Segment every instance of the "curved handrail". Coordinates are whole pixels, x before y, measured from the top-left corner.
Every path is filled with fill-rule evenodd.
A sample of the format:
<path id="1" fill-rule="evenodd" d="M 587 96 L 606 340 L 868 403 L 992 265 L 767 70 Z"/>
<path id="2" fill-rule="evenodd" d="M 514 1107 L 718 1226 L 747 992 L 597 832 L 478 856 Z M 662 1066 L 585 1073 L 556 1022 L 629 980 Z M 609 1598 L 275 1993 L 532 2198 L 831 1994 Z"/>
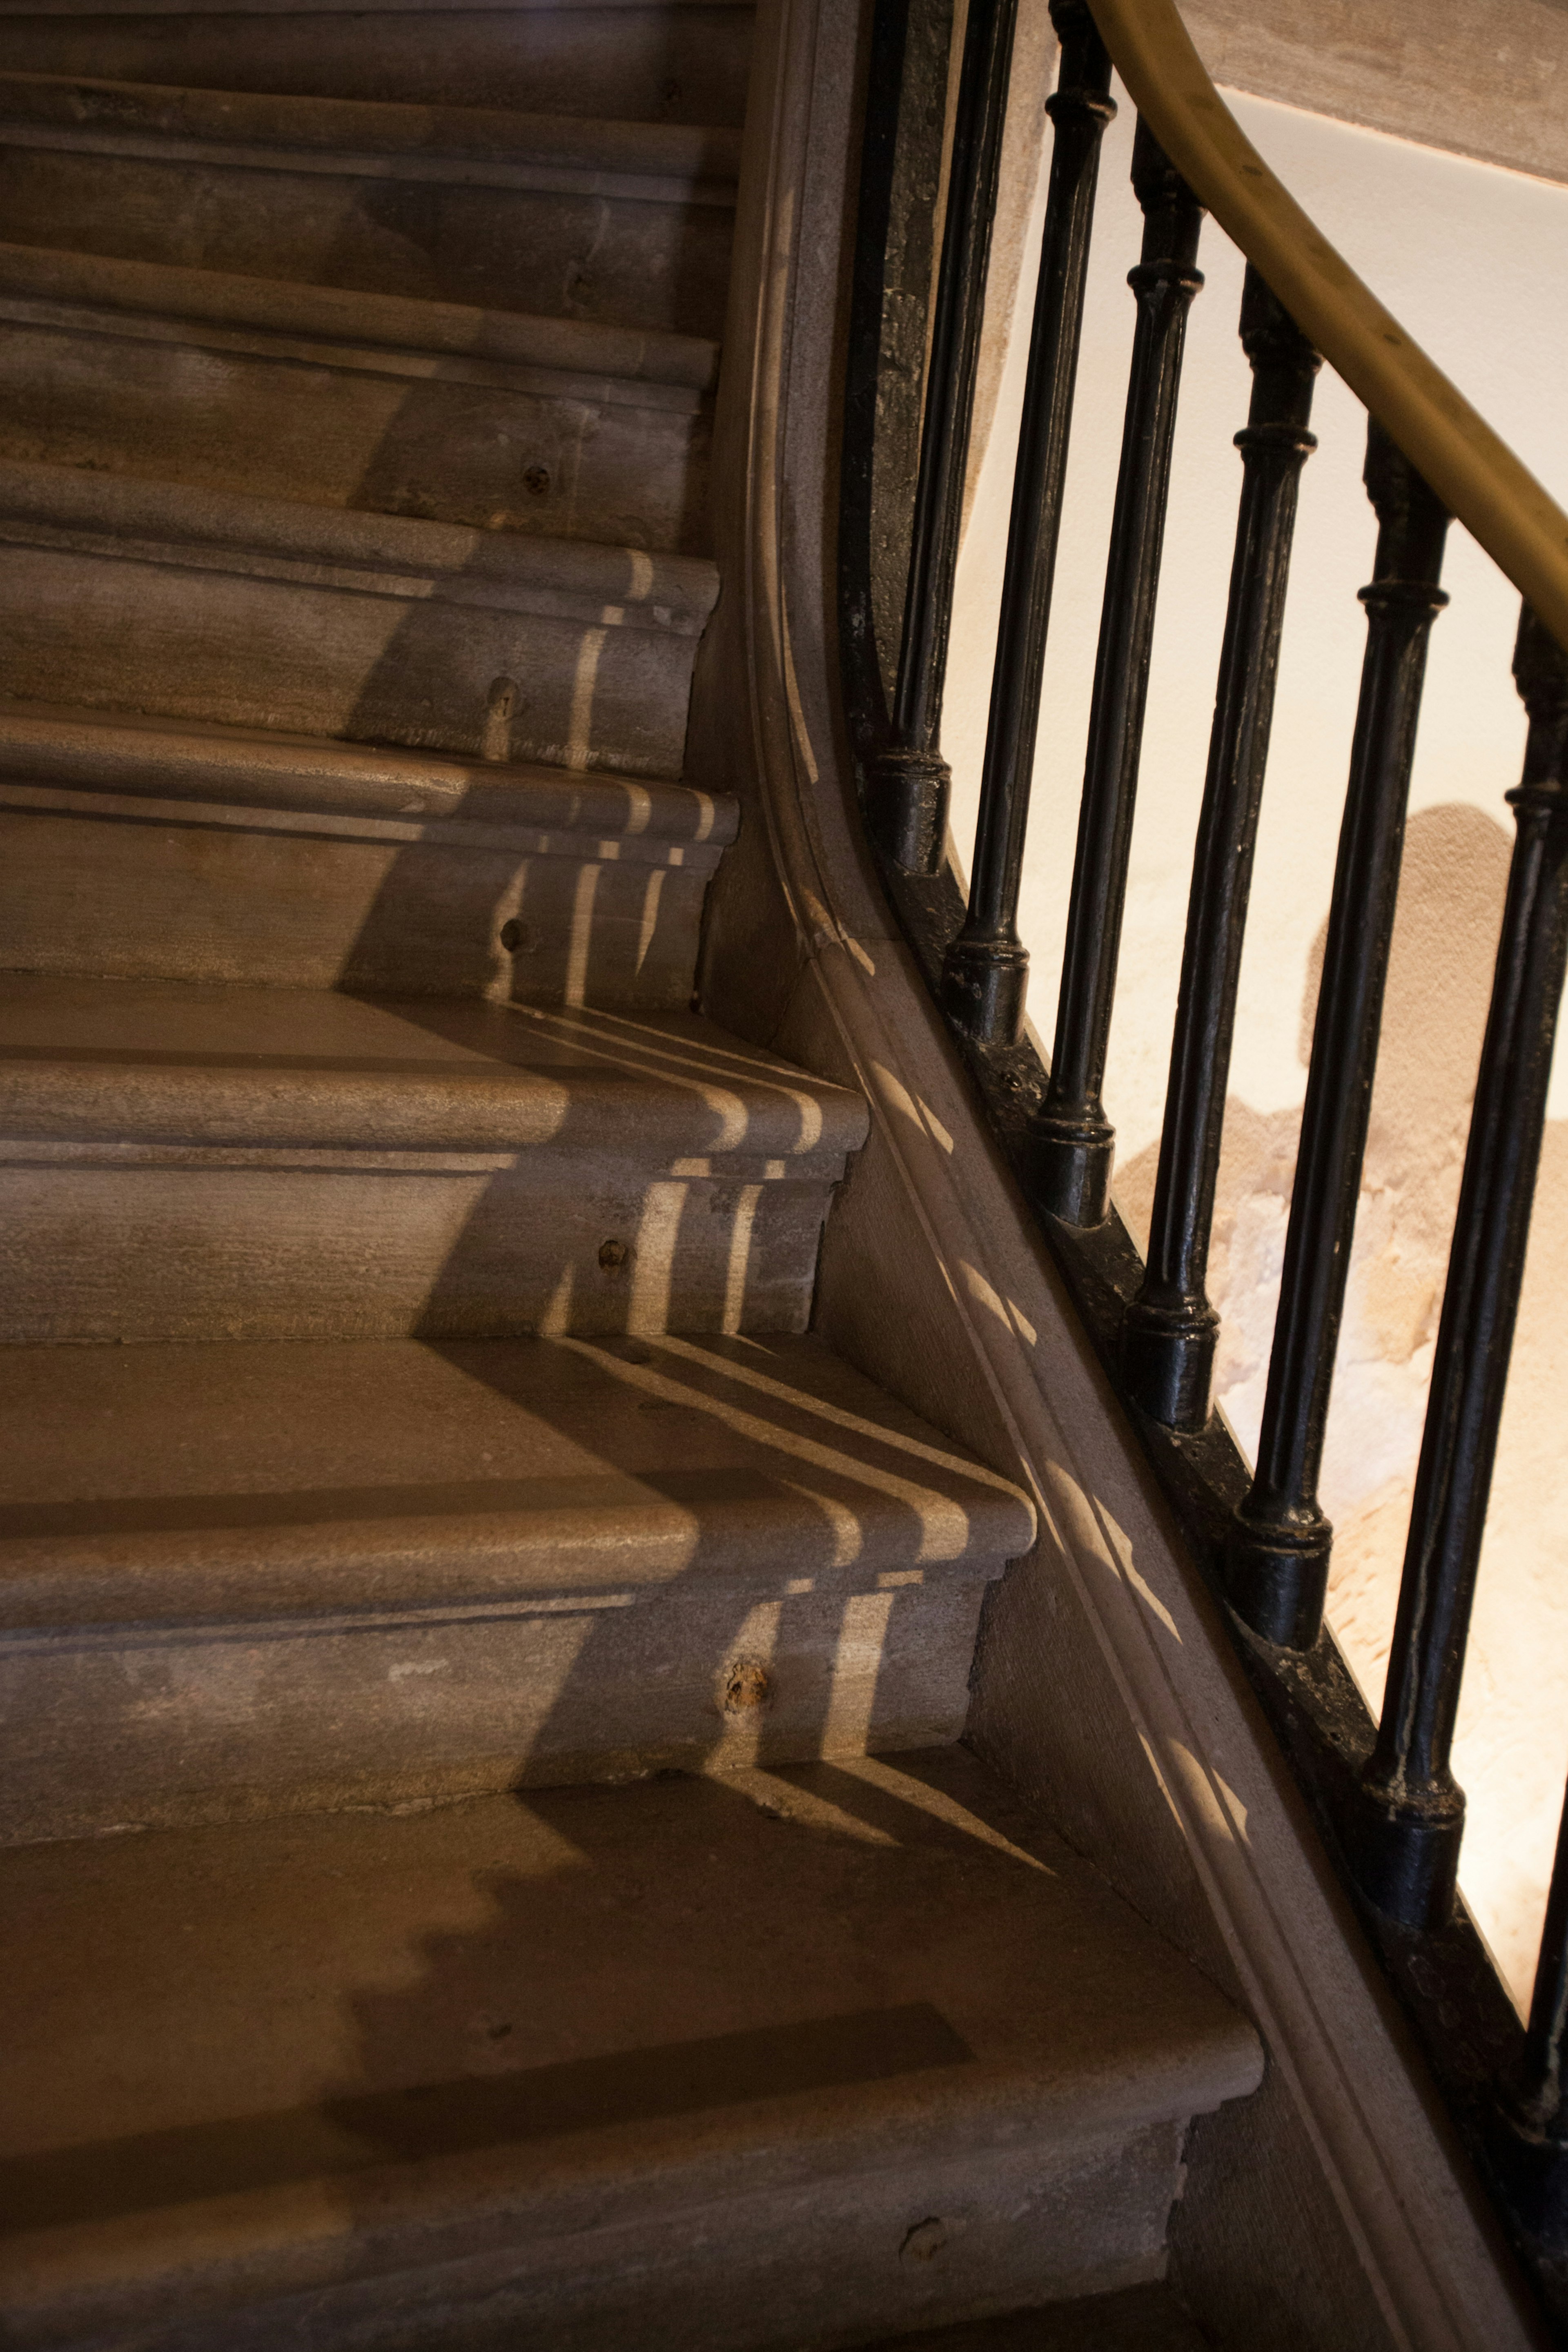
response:
<path id="1" fill-rule="evenodd" d="M 1338 254 L 1257 152 L 1222 99 L 1200 58 L 1173 0 L 1087 0 L 1096 26 L 1134 103 L 1190 187 L 1268 282 L 1277 298 L 1447 506 L 1528 600 L 1562 646 L 1568 650 L 1568 516 Z"/>

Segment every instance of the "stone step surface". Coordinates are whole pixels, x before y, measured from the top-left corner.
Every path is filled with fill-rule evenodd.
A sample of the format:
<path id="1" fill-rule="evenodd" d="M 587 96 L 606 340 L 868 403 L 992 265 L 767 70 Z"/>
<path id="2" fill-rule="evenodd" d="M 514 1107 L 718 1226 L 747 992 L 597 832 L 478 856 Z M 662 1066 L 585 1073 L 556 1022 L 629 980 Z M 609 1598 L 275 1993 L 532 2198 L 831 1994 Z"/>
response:
<path id="1" fill-rule="evenodd" d="M 820 1229 L 834 1186 L 868 1129 L 863 1100 L 726 1035 L 699 1016 L 643 1015 L 431 998 L 392 1001 L 321 992 L 13 975 L 0 983 L 0 1126 L 4 1132 L 1 1337 L 13 1341 L 423 1337 L 804 1329 L 809 1312 Z"/>
<path id="2" fill-rule="evenodd" d="M 0 1390 L 8 1441 L 0 1489 L 0 1841 L 32 1841 L 320 1807 L 428 1801 L 487 1790 L 809 1759 L 954 1739 L 963 1727 L 974 1628 L 985 1584 L 1034 1541 L 1028 1502 L 809 1338 L 700 1339 L 0 1349 Z"/>
<path id="3" fill-rule="evenodd" d="M 726 129 L 435 106 L 172 88 L 79 77 L 0 73 L 0 215 L 10 241 L 270 278 L 708 336 L 721 332 L 731 237 L 738 135 Z"/>
<path id="4" fill-rule="evenodd" d="M 679 774 L 696 644 L 718 591 L 715 567 L 702 559 L 335 509 L 48 465 L 0 464 L 0 693 L 22 699 L 158 712 L 174 718 L 476 752 L 485 746 L 499 696 L 510 709 L 509 749 L 514 758 L 666 777 Z"/>
<path id="5" fill-rule="evenodd" d="M 401 1817 L 365 1813 L 36 1846 L 5 1856 L 6 2075 L 1 2104 L 5 2305 L 13 2345 L 165 2352 L 539 2347 L 544 2352 L 634 2343 L 650 2352 L 757 2352 L 806 2340 L 825 2346 L 1157 2279 L 1188 2119 L 1256 2086 L 1262 2055 L 1247 2021 L 966 1758 L 947 1750 L 490 1800 Z"/>
<path id="6" fill-rule="evenodd" d="M 858 2352 L 1205 2352 L 1214 2340 L 1199 2329 L 1175 2293 L 1167 2285 L 1150 2285 L 933 2329 L 859 2347 Z"/>
<path id="7" fill-rule="evenodd" d="M 158 8 L 146 0 L 39 9 L 36 0 L 3 0 L 5 57 L 15 70 L 102 76 L 131 81 L 461 106 L 499 106 L 612 119 L 739 126 L 743 119 L 752 7 L 737 0 L 462 0 L 363 7 L 346 0 L 300 12 L 296 5 Z"/>
<path id="8" fill-rule="evenodd" d="M 491 995 L 531 1003 L 685 1010 L 691 995 L 704 889 L 738 819 L 735 803 L 681 786 L 494 760 L 468 761 L 380 748 L 14 704 L 0 706 L 0 966 L 13 971 L 410 993 Z"/>
<path id="9" fill-rule="evenodd" d="M 710 341 L 371 295 L 11 244 L 0 250 L 0 457 L 482 527 L 700 553 L 716 349 Z"/>

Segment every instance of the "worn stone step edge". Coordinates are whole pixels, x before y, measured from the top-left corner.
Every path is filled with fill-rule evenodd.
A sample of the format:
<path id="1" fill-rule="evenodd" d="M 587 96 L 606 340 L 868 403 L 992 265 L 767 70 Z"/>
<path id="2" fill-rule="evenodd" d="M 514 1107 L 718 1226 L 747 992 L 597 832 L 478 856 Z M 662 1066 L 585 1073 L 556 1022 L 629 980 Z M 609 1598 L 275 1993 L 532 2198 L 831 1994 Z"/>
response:
<path id="1" fill-rule="evenodd" d="M 532 614 L 595 627 L 629 627 L 689 637 L 700 635 L 718 594 L 718 568 L 706 559 L 539 535 L 511 533 L 23 461 L 0 461 L 0 540 L 32 546 L 280 582 Z"/>
<path id="2" fill-rule="evenodd" d="M 687 787 L 524 763 L 484 762 L 316 739 L 261 736 L 241 730 L 0 702 L 0 805 L 11 809 L 331 835 L 347 839 L 435 844 L 710 870 L 739 828 L 739 802 Z"/>
<path id="3" fill-rule="evenodd" d="M 435 15 L 474 12 L 526 15 L 531 13 L 601 14 L 607 10 L 651 14 L 689 7 L 719 8 L 752 14 L 756 0 L 375 0 L 368 8 L 363 0 L 312 0 L 312 13 L 350 13 L 372 20 L 380 14 Z M 299 0 L 0 0 L 0 16 L 127 15 L 140 16 L 293 15 L 299 13 Z"/>
<path id="4" fill-rule="evenodd" d="M 320 363 L 449 382 L 473 382 L 607 404 L 695 411 L 716 382 L 719 345 L 707 338 L 324 287 L 52 248 L 0 244 L 0 314 L 20 322 L 152 338 L 287 358 L 313 357 Z"/>
<path id="5" fill-rule="evenodd" d="M 725 1150 L 712 1142 L 714 1079 L 687 1088 L 626 1071 L 455 1070 L 447 1064 L 390 1063 L 379 1069 L 306 1068 L 268 1063 L 250 1067 L 48 1055 L 43 1049 L 25 1059 L 0 1050 L 0 1134 L 12 1164 L 240 1165 L 260 1152 L 304 1168 L 307 1154 L 354 1155 L 392 1170 L 416 1153 L 456 1162 L 555 1149 L 575 1160 L 615 1160 L 670 1177 L 832 1182 L 865 1138 L 861 1098 L 813 1089 L 808 1079 L 768 1094 L 729 1078 L 722 1091 L 745 1102 L 745 1150 Z"/>
<path id="6" fill-rule="evenodd" d="M 1034 1542 L 1036 1516 L 1025 1494 L 881 1398 L 858 1398 L 847 1433 L 831 1410 L 816 1436 L 816 1365 L 808 1357 L 805 1385 L 794 1386 L 798 1358 L 784 1357 L 759 1394 L 738 1380 L 711 1392 L 692 1387 L 688 1364 L 652 1342 L 629 1354 L 611 1347 L 617 1372 L 645 1409 L 693 1412 L 734 1440 L 739 1460 L 683 1469 L 684 1437 L 669 1439 L 670 1465 L 529 1476 L 416 1482 L 429 1507 L 411 1515 L 409 1487 L 238 1489 L 79 1500 L 41 1495 L 0 1505 L 0 1625 L 13 1632 L 170 1622 L 180 1627 L 289 1618 L 311 1625 L 342 1616 L 346 1629 L 489 1616 L 506 1601 L 519 1612 L 644 1604 L 689 1591 L 694 1574 L 707 1591 L 759 1584 L 813 1593 L 900 1590 L 955 1573 L 989 1580 Z M 836 1495 L 848 1480 L 856 1489 L 854 1545 L 848 1558 L 824 1563 L 822 1478 Z M 25 1484 L 26 1432 L 18 1425 L 16 1484 Z M 150 1349 L 146 1375 L 156 1380 L 168 1351 Z M 287 1387 L 291 1355 L 278 1349 L 277 1379 Z M 90 1421 L 81 1438 L 83 1465 L 93 1464 Z M 517 1394 L 525 1417 L 535 1402 L 525 1388 Z M 342 1376 L 351 1382 L 357 1366 L 347 1349 Z M 189 1475 L 183 1453 L 173 1475 Z M 592 1418 L 591 1391 L 578 1417 Z"/>
<path id="7" fill-rule="evenodd" d="M 377 1519 L 374 1493 L 365 1495 L 366 1517 L 310 1521 L 303 1496 L 299 1521 L 258 1528 L 212 1520 L 130 1532 L 71 1533 L 70 1521 L 90 1516 L 84 1507 L 62 1506 L 53 1516 L 66 1532 L 16 1533 L 18 1527 L 48 1528 L 48 1507 L 0 1509 L 0 1631 L 48 1637 L 94 1627 L 114 1647 L 117 1627 L 166 1624 L 183 1638 L 253 1621 L 362 1631 L 596 1608 L 620 1609 L 690 1597 L 694 1578 L 705 1593 L 763 1588 L 766 1599 L 808 1590 L 815 1595 L 902 1591 L 952 1575 L 992 1580 L 1029 1546 L 1015 1513 L 952 1510 L 919 1568 L 909 1568 L 908 1514 L 863 1507 L 862 1548 L 851 1564 L 799 1578 L 801 1533 L 819 1531 L 821 1515 L 805 1494 L 729 1496 L 730 1473 L 669 1475 L 670 1494 L 653 1493 L 632 1475 L 534 1482 L 559 1490 L 536 1503 L 474 1501 L 469 1510 Z M 727 1549 L 724 1566 L 689 1567 L 694 1531 Z"/>
<path id="8" fill-rule="evenodd" d="M 0 139 L 9 144 L 356 177 L 395 177 L 633 201 L 732 206 L 742 134 L 731 129 L 524 113 L 497 109 L 416 106 L 402 102 L 208 90 L 60 75 L 0 73 Z"/>
<path id="9" fill-rule="evenodd" d="M 1234 2011 L 1131 2064 L 1109 2057 L 1047 2074 L 996 2061 L 962 2065 L 963 2099 L 933 2099 L 927 2071 L 686 2113 L 659 2125 L 618 2126 L 540 2143 L 355 2168 L 345 2211 L 338 2173 L 110 2220 L 18 2234 L 5 2246 L 2 2270 L 18 2346 L 153 2343 L 142 2330 L 174 2309 L 190 2326 L 244 2327 L 247 2346 L 278 2340 L 251 2332 L 256 2323 L 289 2325 L 297 2295 L 317 2342 L 371 2343 L 366 2325 L 397 2279 L 400 2308 L 426 2309 L 432 2344 L 460 2341 L 441 2325 L 450 2309 L 487 2301 L 529 2258 L 560 2266 L 572 2250 L 591 2273 L 619 2228 L 703 2213 L 711 2228 L 735 2204 L 749 2231 L 767 2225 L 769 2192 L 794 2203 L 807 2185 L 838 2184 L 838 2210 L 855 2210 L 858 2183 L 883 2185 L 903 2167 L 937 2163 L 961 2193 L 963 2167 L 1008 2155 L 1035 2184 L 1104 2163 L 1140 2134 L 1185 2122 L 1257 2089 L 1263 2061 L 1254 2030 Z M 121 2319 L 138 2326 L 134 2336 L 98 2332 Z"/>
<path id="10" fill-rule="evenodd" d="M 217 2345 L 225 2322 L 244 2327 L 247 2347 L 280 2340 L 251 2333 L 255 2321 L 310 2326 L 313 2343 L 368 2345 L 382 2338 L 363 2330 L 399 2273 L 405 2295 L 437 2303 L 426 2315 L 431 2346 L 461 2342 L 441 2321 L 471 2294 L 479 2305 L 524 2263 L 526 2248 L 559 2266 L 574 2248 L 590 2275 L 617 2228 L 664 2215 L 670 2228 L 697 2210 L 720 2227 L 733 2200 L 752 2231 L 768 2224 L 767 2191 L 798 2199 L 805 2185 L 838 2184 L 840 2210 L 854 2211 L 859 2181 L 883 2182 L 901 2166 L 938 2161 L 961 2194 L 962 2166 L 1007 2149 L 1037 2184 L 1058 2166 L 1069 2179 L 1138 2134 L 1186 2122 L 1256 2090 L 1262 2067 L 1257 2038 L 1240 2014 L 1133 2070 L 1110 2062 L 1045 2088 L 1028 2067 L 964 2065 L 965 2105 L 932 2101 L 923 2072 L 816 2095 L 785 2094 L 679 2116 L 661 2130 L 648 2125 L 410 2162 L 370 2164 L 345 2178 L 336 2173 L 96 2223 L 76 2223 L 16 2235 L 0 2254 L 16 2347 Z M 165 2335 L 171 2316 L 214 2328 L 212 2336 Z M 100 2334 L 121 2316 L 135 2333 Z M 493 2283 L 474 2276 L 479 2265 L 499 2266 Z"/>
<path id="11" fill-rule="evenodd" d="M 488 824 L 479 818 L 394 820 L 348 814 L 333 810 L 259 808 L 253 803 L 219 803 L 128 793 L 118 794 L 0 782 L 0 814 L 67 817 L 86 822 L 156 824 L 201 830 L 226 830 L 327 841 L 504 852 L 520 858 L 554 857 L 604 865 L 672 868 L 703 877 L 716 870 L 722 846 L 694 847 L 683 843 L 617 835 L 608 838 L 513 824 Z"/>
<path id="12" fill-rule="evenodd" d="M 966 2208 L 966 2183 L 1012 2191 L 1011 2217 L 1070 2242 L 1072 2194 L 1113 2192 L 1119 2167 L 1168 2161 L 1149 2141 L 1258 2088 L 1264 2057 L 1255 2029 L 1175 1953 L 1153 1954 L 1146 1932 L 1086 1901 L 1053 1922 L 1029 1977 L 1012 1972 L 1018 2003 L 1050 1986 L 1051 1937 L 1060 1937 L 1079 1976 L 1089 1964 L 1112 1981 L 1124 1975 L 1133 2002 L 1161 1985 L 1159 2018 L 1134 2016 L 1120 2037 L 1096 2022 L 1044 2045 L 959 2002 L 877 2012 L 888 2027 L 917 2026 L 899 2063 L 864 2070 L 752 2088 L 751 2095 L 566 2125 L 522 2140 L 399 2156 L 353 2126 L 363 2112 L 324 2101 L 249 2117 L 260 2144 L 288 2150 L 286 2177 L 247 2187 L 217 2178 L 196 2200 L 18 2232 L 4 2250 L 6 2305 L 18 2346 L 174 2341 L 272 2345 L 302 2326 L 316 2344 L 458 2343 L 475 2324 L 492 2335 L 509 2284 L 530 2277 L 546 2286 L 559 2325 L 595 2275 L 658 2265 L 657 2249 L 692 2234 L 739 2247 L 748 2293 L 765 2285 L 768 2251 L 781 2229 L 820 2255 L 826 2219 L 852 2216 L 847 2239 L 864 2265 L 918 2213 Z M 57 2158 L 70 2181 L 79 2164 L 132 2156 L 130 2137 Z M 227 1868 L 244 1870 L 246 1830 L 227 1830 Z M 807 2019 L 853 2028 L 859 2021 L 816 2004 Z M 1150 2276 L 1150 2250 L 1136 2246 L 1131 2276 Z M 704 1861 L 723 1870 L 721 1840 Z M 397 2078 L 379 2096 L 398 2107 Z"/>
<path id="13" fill-rule="evenodd" d="M 393 1015 L 394 1028 L 343 1026 L 343 1001 L 329 992 L 20 977 L 3 984 L 15 1025 L 0 1045 L 0 1130 L 16 1142 L 52 1147 L 248 1149 L 504 1154 L 549 1147 L 646 1166 L 680 1160 L 717 1175 L 732 1160 L 803 1179 L 831 1179 L 868 1134 L 868 1112 L 861 1096 L 672 1015 L 657 1022 L 450 1001 L 416 999 L 413 1025 L 432 1041 L 429 1055 L 377 1050 L 379 1036 L 401 1045 L 406 1013 L 397 999 L 358 998 Z M 135 1035 L 138 1007 L 157 1045 L 116 1042 Z M 197 1025 L 181 1032 L 182 1009 Z"/>

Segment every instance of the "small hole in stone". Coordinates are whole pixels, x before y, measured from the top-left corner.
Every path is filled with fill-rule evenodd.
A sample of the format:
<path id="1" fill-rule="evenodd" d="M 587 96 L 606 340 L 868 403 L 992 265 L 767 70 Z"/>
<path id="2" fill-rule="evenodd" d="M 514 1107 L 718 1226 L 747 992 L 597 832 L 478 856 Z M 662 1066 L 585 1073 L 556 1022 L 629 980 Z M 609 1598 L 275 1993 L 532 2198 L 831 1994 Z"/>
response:
<path id="1" fill-rule="evenodd" d="M 743 1714 L 765 1706 L 771 1695 L 771 1680 L 766 1667 L 760 1660 L 736 1660 L 727 1671 L 723 1701 L 724 1711 L 729 1714 Z"/>
<path id="2" fill-rule="evenodd" d="M 530 493 L 536 497 L 542 497 L 549 491 L 551 485 L 551 477 L 548 469 L 541 464 L 534 464 L 525 469 L 522 476 L 523 484 Z"/>
<path id="3" fill-rule="evenodd" d="M 518 954 L 531 952 L 538 943 L 535 933 L 519 919 L 511 918 L 503 923 L 499 935 L 501 947 L 510 953 Z"/>
<path id="4" fill-rule="evenodd" d="M 487 693 L 485 718 L 482 724 L 479 749 L 481 758 L 490 762 L 504 762 L 510 757 L 510 730 L 521 704 L 521 698 L 516 681 L 500 676 L 493 680 Z"/>
<path id="5" fill-rule="evenodd" d="M 609 1271 L 617 1270 L 625 1265 L 629 1254 L 627 1244 L 623 1241 L 612 1238 L 605 1241 L 598 1250 L 598 1262 L 601 1268 Z"/>
<path id="6" fill-rule="evenodd" d="M 948 2243 L 948 2232 L 941 2219 L 930 2217 L 913 2226 L 908 2232 L 900 2251 L 900 2262 L 907 2265 L 926 2263 L 936 2259 Z"/>

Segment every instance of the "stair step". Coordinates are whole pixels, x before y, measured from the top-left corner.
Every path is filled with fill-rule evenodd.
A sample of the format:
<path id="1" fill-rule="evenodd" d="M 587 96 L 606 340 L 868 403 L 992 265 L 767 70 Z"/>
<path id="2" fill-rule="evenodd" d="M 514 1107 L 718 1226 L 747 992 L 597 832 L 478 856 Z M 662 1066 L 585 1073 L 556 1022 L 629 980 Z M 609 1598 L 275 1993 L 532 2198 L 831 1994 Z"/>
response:
<path id="1" fill-rule="evenodd" d="M 8 1444 L 0 1488 L 0 1839 L 32 1840 L 321 1806 L 429 1801 L 510 1787 L 795 1759 L 954 1739 L 963 1727 L 977 1613 L 986 1583 L 1034 1541 L 1030 1505 L 810 1338 L 764 1338 L 0 1349 Z"/>
<path id="2" fill-rule="evenodd" d="M 740 138 L 731 129 L 287 95 L 181 89 L 79 77 L 0 73 L 0 215 L 11 241 L 282 278 L 706 335 L 721 331 Z"/>
<path id="3" fill-rule="evenodd" d="M 1262 2053 L 1247 2021 L 957 1748 L 478 1802 L 406 1816 L 347 1815 L 29 1848 L 6 1857 L 7 2079 L 0 2110 L 5 2193 L 5 2302 L 12 2343 L 272 2352 L 283 2342 L 405 2352 L 524 2343 L 546 2352 L 633 2342 L 645 2352 L 757 2352 L 789 2342 L 829 2343 L 1157 2278 L 1188 2119 L 1256 2086 Z"/>
<path id="4" fill-rule="evenodd" d="M 591 1003 L 677 1012 L 690 998 L 704 891 L 737 820 L 736 803 L 684 787 L 538 766 L 479 761 L 22 705 L 0 705 L 0 963 L 15 971 L 412 993 L 501 995 L 537 1004 Z"/>
<path id="5" fill-rule="evenodd" d="M 858 2352 L 1206 2352 L 1212 2339 L 1200 2332 L 1169 2286 L 1151 2285 L 943 2327 L 858 2347 Z"/>
<path id="6" fill-rule="evenodd" d="M 19 1341 L 244 1338 L 503 1337 L 524 1333 L 804 1329 L 809 1310 L 820 1229 L 834 1185 L 868 1128 L 863 1100 L 726 1035 L 699 1016 L 646 1016 L 432 998 L 389 1001 L 320 992 L 13 975 L 0 982 L 0 1113 L 5 1132 L 0 1338 Z"/>
<path id="7" fill-rule="evenodd" d="M 308 93 L 248 92 L 118 81 L 107 78 L 0 71 L 0 119 L 7 138 L 58 138 L 89 152 L 115 152 L 138 137 L 230 152 L 255 147 L 267 157 L 256 169 L 321 168 L 335 173 L 342 156 L 384 161 L 390 174 L 422 176 L 459 165 L 474 184 L 526 185 L 539 180 L 595 194 L 629 179 L 643 197 L 731 205 L 740 157 L 740 132 L 725 127 L 614 121 L 485 107 L 350 100 Z"/>
<path id="8" fill-rule="evenodd" d="M 717 347 L 708 340 L 439 304 L 11 244 L 0 248 L 0 456 L 503 530 L 700 552 L 704 545 L 706 469 Z"/>
<path id="9" fill-rule="evenodd" d="M 0 572 L 0 693 L 26 700 L 158 712 L 171 717 L 479 751 L 497 689 L 512 686 L 511 755 L 575 768 L 599 764 L 651 776 L 679 773 L 695 646 L 718 591 L 715 567 L 698 558 L 451 525 L 37 465 L 0 463 L 0 541 L 10 550 Z"/>
<path id="10" fill-rule="evenodd" d="M 242 6 L 158 7 L 150 0 L 91 0 L 80 8 L 52 0 L 2 0 L 5 53 L 15 69 L 238 90 L 303 91 L 348 99 L 511 107 L 616 119 L 738 126 L 743 120 L 752 8 L 731 0 L 386 0 L 369 9 L 346 0 L 314 0 L 310 11 L 246 0 Z"/>

